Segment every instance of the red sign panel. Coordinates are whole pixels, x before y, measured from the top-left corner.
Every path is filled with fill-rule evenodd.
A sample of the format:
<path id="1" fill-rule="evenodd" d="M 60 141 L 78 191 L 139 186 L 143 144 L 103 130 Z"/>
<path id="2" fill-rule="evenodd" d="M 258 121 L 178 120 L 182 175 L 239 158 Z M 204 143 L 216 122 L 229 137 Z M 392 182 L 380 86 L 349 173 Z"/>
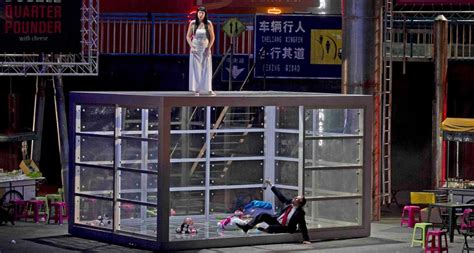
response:
<path id="1" fill-rule="evenodd" d="M 447 4 L 452 5 L 463 5 L 474 4 L 474 0 L 396 0 L 396 4 L 401 5 L 423 5 L 427 4 L 438 5 L 443 5 Z"/>
<path id="2" fill-rule="evenodd" d="M 153 1 L 147 0 L 101 0 L 101 13 L 118 12 L 130 12 L 173 13 L 188 13 L 196 9 L 197 6 L 204 6 L 212 13 L 255 13 L 255 8 L 276 7 L 291 7 L 295 8 L 318 7 L 314 0 L 157 0 Z"/>

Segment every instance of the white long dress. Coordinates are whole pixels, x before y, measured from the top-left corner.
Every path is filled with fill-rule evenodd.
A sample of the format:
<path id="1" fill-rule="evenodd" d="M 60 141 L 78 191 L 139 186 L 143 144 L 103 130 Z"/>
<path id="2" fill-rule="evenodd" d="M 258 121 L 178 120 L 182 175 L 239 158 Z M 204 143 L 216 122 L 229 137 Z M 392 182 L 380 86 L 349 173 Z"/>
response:
<path id="1" fill-rule="evenodd" d="M 206 29 L 203 27 L 196 30 L 195 34 L 193 35 L 192 44 L 196 48 L 196 52 L 190 52 L 189 77 L 189 90 L 192 91 L 202 93 L 208 93 L 212 91 L 212 57 L 210 53 L 205 53 L 205 49 L 208 47 L 209 41 L 206 34 Z"/>

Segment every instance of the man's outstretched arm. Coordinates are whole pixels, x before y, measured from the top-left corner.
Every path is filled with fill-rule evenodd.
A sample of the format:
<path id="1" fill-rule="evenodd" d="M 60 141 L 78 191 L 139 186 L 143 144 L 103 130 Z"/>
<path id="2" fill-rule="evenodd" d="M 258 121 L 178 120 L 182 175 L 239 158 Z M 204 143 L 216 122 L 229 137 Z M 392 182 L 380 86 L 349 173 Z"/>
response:
<path id="1" fill-rule="evenodd" d="M 274 185 L 272 185 L 271 181 L 267 179 L 267 180 L 264 181 L 271 187 L 272 192 L 276 195 L 279 200 L 285 204 L 289 204 L 291 203 L 291 199 L 286 198 Z"/>

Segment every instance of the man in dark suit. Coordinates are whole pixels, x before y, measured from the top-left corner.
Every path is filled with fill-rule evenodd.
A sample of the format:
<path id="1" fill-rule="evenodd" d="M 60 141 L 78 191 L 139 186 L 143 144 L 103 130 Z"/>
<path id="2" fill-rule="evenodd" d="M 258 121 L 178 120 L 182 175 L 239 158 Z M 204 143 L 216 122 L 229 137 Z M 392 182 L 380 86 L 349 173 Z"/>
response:
<path id="1" fill-rule="evenodd" d="M 297 229 L 297 224 L 303 236 L 303 244 L 310 244 L 305 218 L 305 214 L 303 207 L 306 203 L 306 199 L 302 196 L 297 196 L 292 199 L 287 198 L 274 186 L 273 186 L 269 180 L 265 180 L 266 184 L 271 185 L 271 189 L 278 199 L 286 205 L 277 216 L 266 213 L 259 214 L 245 225 L 235 224 L 246 233 L 257 224 L 263 222 L 267 223 L 269 226 L 262 230 L 269 233 L 294 233 Z"/>

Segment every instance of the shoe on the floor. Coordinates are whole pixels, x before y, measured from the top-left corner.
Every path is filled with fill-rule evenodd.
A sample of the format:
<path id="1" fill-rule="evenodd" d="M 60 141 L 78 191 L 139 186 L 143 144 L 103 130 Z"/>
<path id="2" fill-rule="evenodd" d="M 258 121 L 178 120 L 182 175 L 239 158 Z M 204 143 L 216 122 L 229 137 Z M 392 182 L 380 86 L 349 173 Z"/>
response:
<path id="1" fill-rule="evenodd" d="M 213 91 L 209 91 L 209 95 L 214 96 L 217 94 Z"/>
<path id="2" fill-rule="evenodd" d="M 268 232 L 268 230 L 262 227 L 257 227 L 257 230 L 264 232 Z"/>
<path id="3" fill-rule="evenodd" d="M 249 229 L 249 226 L 247 225 L 241 225 L 236 223 L 235 225 L 239 228 L 243 230 L 244 233 L 247 233 Z"/>

